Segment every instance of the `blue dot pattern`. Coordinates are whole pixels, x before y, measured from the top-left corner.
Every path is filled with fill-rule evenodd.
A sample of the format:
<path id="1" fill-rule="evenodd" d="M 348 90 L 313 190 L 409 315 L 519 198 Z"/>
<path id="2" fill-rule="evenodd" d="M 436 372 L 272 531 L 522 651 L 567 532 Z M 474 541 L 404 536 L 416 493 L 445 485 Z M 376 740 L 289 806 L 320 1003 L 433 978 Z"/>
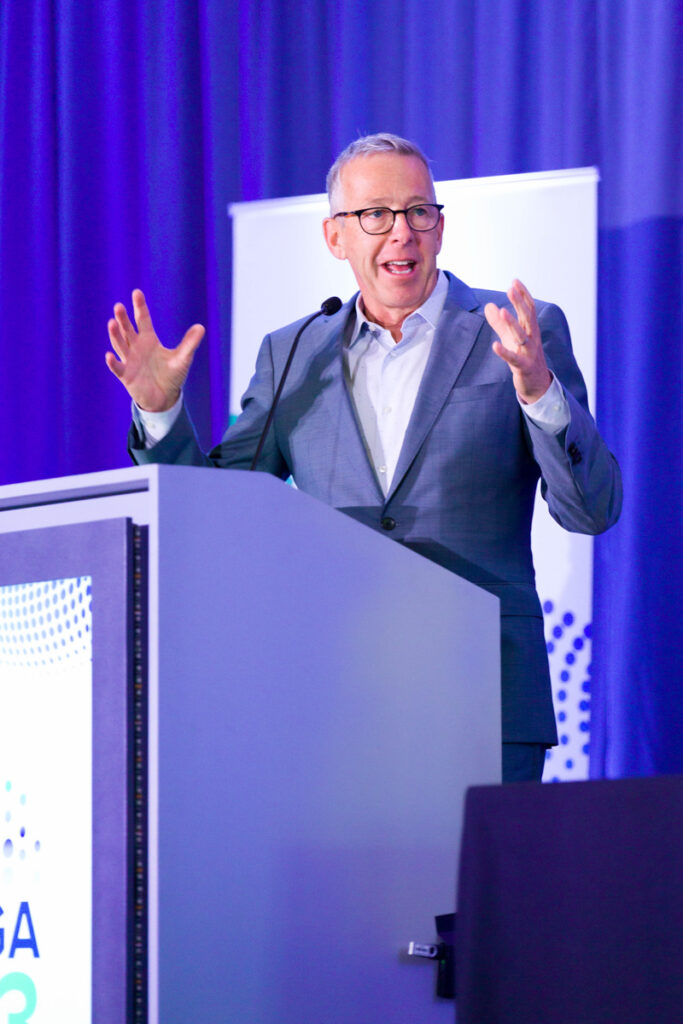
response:
<path id="1" fill-rule="evenodd" d="M 60 664 L 66 667 L 92 660 L 92 641 L 91 576 L 0 586 L 0 667 L 40 670 L 43 666 Z M 3 866 L 3 879 L 8 880 L 20 863 L 29 865 L 39 857 L 42 846 L 40 834 L 36 830 L 30 793 L 23 790 L 14 778 L 0 779 L 0 862 Z"/>
<path id="2" fill-rule="evenodd" d="M 61 663 L 75 659 L 91 658 L 91 577 L 80 577 L 71 579 L 12 585 L 0 587 L 0 665 L 25 666 L 37 666 Z"/>
<path id="3" fill-rule="evenodd" d="M 34 861 L 41 851 L 41 842 L 33 825 L 31 803 L 26 794 L 18 791 L 11 780 L 6 780 L 0 795 L 0 806 L 4 811 L 3 817 L 4 821 L 0 833 L 0 863 L 5 862 L 3 874 L 6 881 L 11 880 L 12 867 L 18 861 Z"/>
<path id="4" fill-rule="evenodd" d="M 580 780 L 588 777 L 588 760 L 590 748 L 590 727 L 591 623 L 583 623 L 572 608 L 559 608 L 554 601 L 547 599 L 542 602 L 545 624 L 545 630 L 558 732 L 559 745 L 547 751 L 544 781 Z"/>

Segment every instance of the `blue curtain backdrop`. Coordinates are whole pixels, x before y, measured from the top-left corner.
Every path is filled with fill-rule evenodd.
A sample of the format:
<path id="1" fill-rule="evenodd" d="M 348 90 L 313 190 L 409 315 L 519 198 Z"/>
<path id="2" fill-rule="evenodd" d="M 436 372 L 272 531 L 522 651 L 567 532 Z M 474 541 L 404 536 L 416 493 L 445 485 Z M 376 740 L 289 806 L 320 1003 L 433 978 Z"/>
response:
<path id="1" fill-rule="evenodd" d="M 350 0 L 146 0 L 4 0 L 0 9 L 0 383 L 0 484 L 125 465 L 126 395 L 105 367 L 106 323 L 112 304 L 138 286 L 146 290 L 160 336 L 174 345 L 189 324 L 200 319 L 209 327 L 189 384 L 189 398 L 205 444 L 219 436 L 225 423 L 229 366 L 230 256 L 228 202 L 321 191 L 327 168 L 339 149 L 360 132 L 390 130 L 415 138 L 431 157 L 436 178 L 502 174 L 594 164 L 600 167 L 598 421 L 624 470 L 626 501 L 621 524 L 596 545 L 595 644 L 591 769 L 594 775 L 683 771 L 683 699 L 679 589 L 682 577 L 681 469 L 682 285 L 681 4 L 675 0 L 380 0 L 362 6 Z"/>

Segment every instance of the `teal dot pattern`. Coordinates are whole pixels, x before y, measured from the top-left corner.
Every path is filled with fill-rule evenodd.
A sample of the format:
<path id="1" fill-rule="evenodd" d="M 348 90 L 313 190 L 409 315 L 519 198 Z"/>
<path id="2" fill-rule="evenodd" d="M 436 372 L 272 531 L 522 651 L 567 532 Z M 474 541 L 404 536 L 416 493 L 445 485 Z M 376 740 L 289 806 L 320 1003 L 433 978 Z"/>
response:
<path id="1" fill-rule="evenodd" d="M 38 667 L 91 659 L 92 649 L 91 633 L 92 627 L 91 589 L 92 579 L 88 576 L 76 578 L 10 585 L 0 587 L 0 666 Z"/>

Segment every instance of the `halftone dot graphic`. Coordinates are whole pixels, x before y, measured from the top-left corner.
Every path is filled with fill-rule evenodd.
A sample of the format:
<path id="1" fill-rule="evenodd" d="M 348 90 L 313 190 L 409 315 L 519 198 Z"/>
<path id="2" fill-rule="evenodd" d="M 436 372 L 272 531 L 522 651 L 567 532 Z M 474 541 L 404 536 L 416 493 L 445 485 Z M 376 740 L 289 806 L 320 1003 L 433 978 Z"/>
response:
<path id="1" fill-rule="evenodd" d="M 558 746 L 549 749 L 547 756 L 548 765 L 544 777 L 548 781 L 580 780 L 588 777 L 588 736 L 590 729 L 590 683 L 588 679 L 591 654 L 591 626 L 582 617 L 578 609 L 553 599 L 542 601 L 545 624 L 545 634 L 558 732 Z"/>
<path id="2" fill-rule="evenodd" d="M 19 787 L 6 786 L 4 792 L 0 792 L 0 813 L 4 817 L 5 826 L 0 834 L 0 844 L 5 858 L 28 862 L 40 849 L 40 837 L 39 828 L 32 819 L 36 807 L 31 808 L 30 792 L 24 791 Z"/>
<path id="3" fill-rule="evenodd" d="M 91 658 L 90 630 L 91 626 L 91 577 L 80 577 L 71 581 L 57 580 L 45 582 L 10 585 L 0 588 L 0 665 L 23 666 L 38 666 Z M 71 592 L 77 599 L 69 596 Z"/>

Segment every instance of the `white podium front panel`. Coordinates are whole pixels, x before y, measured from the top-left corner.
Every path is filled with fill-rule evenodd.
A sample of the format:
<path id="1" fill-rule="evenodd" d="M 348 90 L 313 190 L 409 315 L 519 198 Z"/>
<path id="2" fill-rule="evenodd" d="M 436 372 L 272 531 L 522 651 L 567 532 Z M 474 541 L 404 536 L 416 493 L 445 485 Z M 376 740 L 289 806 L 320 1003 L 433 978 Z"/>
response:
<path id="1" fill-rule="evenodd" d="M 0 522 L 21 518 L 33 530 L 66 516 L 106 518 L 130 499 L 135 518 L 149 524 L 149 1021 L 231 1020 L 262 1024 L 446 1021 L 453 1017 L 453 1003 L 436 999 L 434 968 L 404 961 L 408 941 L 435 941 L 434 915 L 453 911 L 464 788 L 500 780 L 499 604 L 495 598 L 358 523 L 265 475 L 173 467 L 146 467 L 0 491 Z"/>
<path id="2" fill-rule="evenodd" d="M 130 908 L 128 791 L 130 667 L 129 621 L 132 594 L 130 522 L 120 519 L 0 533 L 0 992 L 0 1019 L 43 1024 L 69 1020 L 75 1024 L 120 1024 L 125 1018 L 130 999 L 128 912 Z"/>

